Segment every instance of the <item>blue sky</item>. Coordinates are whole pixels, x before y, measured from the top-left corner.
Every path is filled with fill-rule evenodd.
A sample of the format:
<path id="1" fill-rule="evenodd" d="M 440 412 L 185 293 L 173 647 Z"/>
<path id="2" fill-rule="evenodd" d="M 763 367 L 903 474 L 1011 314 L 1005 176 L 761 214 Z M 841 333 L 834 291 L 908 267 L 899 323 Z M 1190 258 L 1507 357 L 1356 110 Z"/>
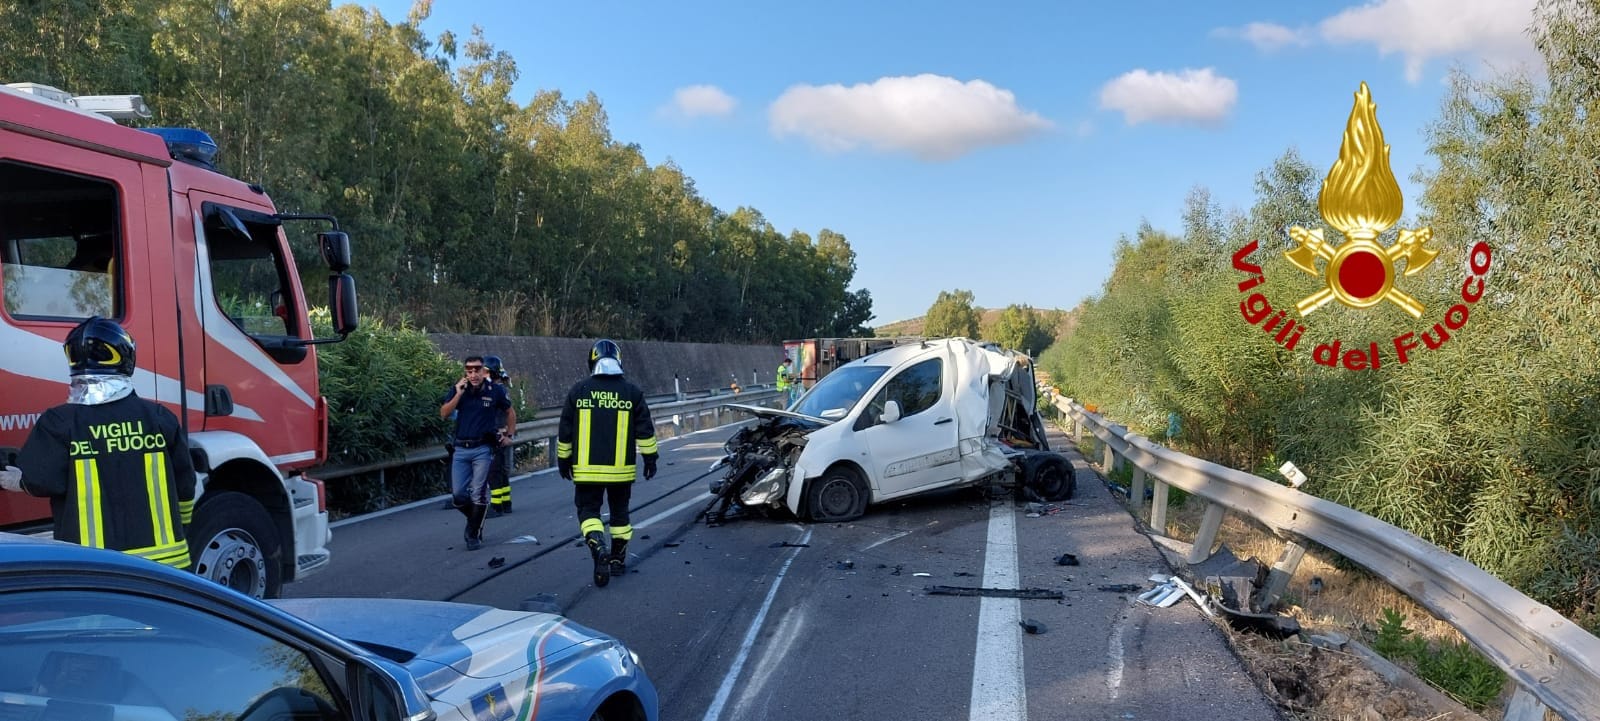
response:
<path id="1" fill-rule="evenodd" d="M 1448 69 L 1456 63 L 1477 74 L 1538 66 L 1526 29 L 1532 19 L 1532 0 L 1379 0 L 1367 3 L 1234 2 L 1010 3 L 811 0 L 803 3 L 712 1 L 559 3 L 524 0 L 437 0 L 423 30 L 432 37 L 447 29 L 464 38 L 479 24 L 491 44 L 515 57 L 520 74 L 513 99 L 523 104 L 539 89 L 556 89 L 573 99 L 594 91 L 607 110 L 614 138 L 639 145 L 651 164 L 672 160 L 690 176 L 705 199 L 725 211 L 754 206 L 781 232 L 833 230 L 847 236 L 858 256 L 855 286 L 871 290 L 877 325 L 922 315 L 941 290 L 971 289 L 979 306 L 1071 307 L 1102 289 L 1119 235 L 1132 235 L 1142 221 L 1177 233 L 1185 195 L 1202 185 L 1225 210 L 1249 208 L 1255 175 L 1292 146 L 1323 173 L 1333 163 L 1359 82 L 1368 82 L 1411 215 L 1416 167 L 1430 167 L 1425 127 L 1437 117 Z M 404 21 L 411 0 L 367 2 L 391 22 Z"/>

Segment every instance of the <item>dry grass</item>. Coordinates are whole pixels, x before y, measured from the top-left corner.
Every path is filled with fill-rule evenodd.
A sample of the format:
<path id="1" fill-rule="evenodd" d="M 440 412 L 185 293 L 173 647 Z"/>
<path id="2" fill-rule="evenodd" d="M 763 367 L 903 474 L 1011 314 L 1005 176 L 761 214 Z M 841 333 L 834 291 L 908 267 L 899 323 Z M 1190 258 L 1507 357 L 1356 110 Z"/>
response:
<path id="1" fill-rule="evenodd" d="M 1253 673 L 1280 692 L 1280 704 L 1306 721 L 1366 721 L 1380 719 L 1450 719 L 1458 716 L 1405 689 L 1398 688 L 1374 672 L 1358 656 L 1315 648 L 1296 640 L 1281 642 L 1228 630 L 1228 636 Z M 1363 570 L 1333 563 L 1331 550 L 1308 550 L 1290 581 L 1279 612 L 1298 621 L 1307 634 L 1338 632 L 1371 647 L 1384 609 L 1392 608 L 1405 618 L 1405 626 L 1432 644 L 1467 642 L 1459 631 L 1380 579 Z M 1270 567 L 1284 549 L 1284 542 L 1263 527 L 1234 513 L 1227 515 L 1218 533 L 1218 541 L 1227 544 L 1239 558 L 1254 558 Z M 1166 532 L 1169 538 L 1193 542 L 1206 506 L 1202 498 L 1191 497 L 1181 506 L 1169 509 Z M 1306 689 L 1305 701 L 1296 702 L 1282 693 L 1283 679 L 1294 679 Z M 1499 704 L 1478 714 L 1492 721 L 1502 717 L 1504 696 Z M 1320 590 L 1313 590 L 1313 579 L 1320 581 Z"/>

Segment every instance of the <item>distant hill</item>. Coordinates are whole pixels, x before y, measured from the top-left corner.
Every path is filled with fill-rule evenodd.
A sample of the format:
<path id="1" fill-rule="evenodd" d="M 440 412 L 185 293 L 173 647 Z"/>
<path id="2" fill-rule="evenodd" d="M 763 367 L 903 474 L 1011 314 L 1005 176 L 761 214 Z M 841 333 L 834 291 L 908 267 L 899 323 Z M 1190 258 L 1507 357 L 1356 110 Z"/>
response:
<path id="1" fill-rule="evenodd" d="M 914 336 L 922 335 L 924 316 L 874 327 L 875 336 L 882 337 L 899 336 L 903 335 Z M 1067 336 L 1076 326 L 1079 314 L 1077 308 L 1063 313 L 1061 322 L 1058 326 L 1055 334 L 1058 339 Z M 1004 309 L 980 309 L 980 329 L 986 329 L 998 320 Z M 1056 309 L 1034 309 L 1036 314 L 1043 315 Z"/>

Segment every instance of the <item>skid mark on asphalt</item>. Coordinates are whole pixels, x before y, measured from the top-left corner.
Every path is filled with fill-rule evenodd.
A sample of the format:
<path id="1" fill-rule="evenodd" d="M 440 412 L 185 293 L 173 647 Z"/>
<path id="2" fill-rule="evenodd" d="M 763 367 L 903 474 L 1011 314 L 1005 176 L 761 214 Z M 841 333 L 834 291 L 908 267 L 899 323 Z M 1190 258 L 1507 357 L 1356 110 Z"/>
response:
<path id="1" fill-rule="evenodd" d="M 1106 681 L 1110 699 L 1115 701 L 1119 697 L 1123 679 L 1124 663 L 1124 648 L 1123 635 L 1127 613 L 1118 613 L 1111 630 L 1108 647 L 1109 664 Z"/>
<path id="2" fill-rule="evenodd" d="M 908 535 L 913 532 L 908 530 L 899 532 L 878 540 L 860 549 L 859 552 L 865 552 L 881 545 Z"/>
<path id="3" fill-rule="evenodd" d="M 731 693 L 732 689 L 743 669 L 783 580 L 791 564 L 810 540 L 812 532 L 809 528 L 797 543 L 773 579 L 772 584 L 758 612 L 749 627 L 733 663 L 721 684 L 710 706 L 703 717 L 703 721 L 718 721 Z"/>
<path id="4" fill-rule="evenodd" d="M 733 707 L 732 718 L 763 718 L 766 714 L 750 708 L 751 703 L 763 693 L 767 682 L 780 668 L 792 647 L 808 624 L 808 613 L 806 607 L 798 607 L 785 614 L 770 639 L 766 641 L 760 657 L 752 669 L 749 679 L 743 686 L 744 690 Z"/>

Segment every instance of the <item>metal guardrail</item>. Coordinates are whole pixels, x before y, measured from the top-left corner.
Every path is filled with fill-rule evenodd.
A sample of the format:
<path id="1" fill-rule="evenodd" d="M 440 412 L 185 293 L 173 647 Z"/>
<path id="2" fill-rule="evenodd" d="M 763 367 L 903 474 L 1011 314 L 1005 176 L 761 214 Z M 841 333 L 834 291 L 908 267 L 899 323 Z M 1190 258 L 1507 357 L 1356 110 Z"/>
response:
<path id="1" fill-rule="evenodd" d="M 747 391 L 737 394 L 726 394 L 651 405 L 652 418 L 658 427 L 669 424 L 700 430 L 702 417 L 709 414 L 711 418 L 711 427 L 721 425 L 723 406 L 730 403 L 753 405 L 765 405 L 782 399 L 781 391 L 774 390 Z M 309 476 L 322 480 L 331 480 L 426 462 L 445 459 L 446 455 L 442 443 L 431 447 L 413 450 L 401 457 L 358 465 L 338 466 L 325 466 L 308 471 Z M 555 438 L 560 417 L 553 415 L 517 424 L 514 442 L 519 444 Z M 554 454 L 554 444 L 550 443 L 550 453 Z M 729 409 L 728 413 L 743 413 Z"/>
<path id="2" fill-rule="evenodd" d="M 1086 426 L 1103 447 L 1103 466 L 1109 473 L 1121 458 L 1135 464 L 1128 504 L 1141 512 L 1146 476 L 1155 483 L 1150 525 L 1157 533 L 1164 533 L 1168 484 L 1205 499 L 1209 503 L 1188 560 L 1193 564 L 1208 558 L 1226 509 L 1242 513 L 1289 540 L 1269 579 L 1267 595 L 1275 600 L 1305 552 L 1302 539 L 1324 545 L 1373 572 L 1460 631 L 1479 650 L 1519 685 L 1505 713 L 1505 721 L 1540 721 L 1547 706 L 1567 720 L 1600 719 L 1600 640 L 1547 606 L 1537 602 L 1487 572 L 1409 532 L 1365 514 L 1242 471 L 1175 452 L 1088 411 L 1068 397 L 1051 401 L 1069 420 L 1074 441 Z"/>

